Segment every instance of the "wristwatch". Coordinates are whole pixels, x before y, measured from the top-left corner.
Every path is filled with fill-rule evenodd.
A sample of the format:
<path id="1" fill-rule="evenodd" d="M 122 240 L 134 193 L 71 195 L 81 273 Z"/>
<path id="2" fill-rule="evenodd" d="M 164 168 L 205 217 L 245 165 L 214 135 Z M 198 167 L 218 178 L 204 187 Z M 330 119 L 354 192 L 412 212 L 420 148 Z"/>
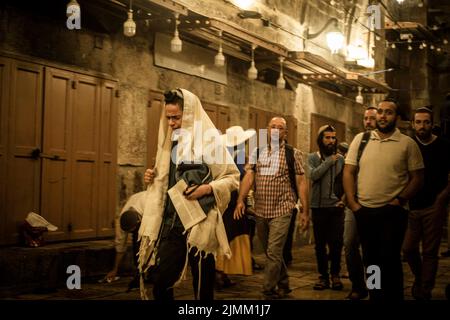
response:
<path id="1" fill-rule="evenodd" d="M 400 196 L 397 196 L 396 198 L 399 202 L 401 206 L 407 205 L 406 204 L 408 201 L 409 200 L 405 198 Z"/>

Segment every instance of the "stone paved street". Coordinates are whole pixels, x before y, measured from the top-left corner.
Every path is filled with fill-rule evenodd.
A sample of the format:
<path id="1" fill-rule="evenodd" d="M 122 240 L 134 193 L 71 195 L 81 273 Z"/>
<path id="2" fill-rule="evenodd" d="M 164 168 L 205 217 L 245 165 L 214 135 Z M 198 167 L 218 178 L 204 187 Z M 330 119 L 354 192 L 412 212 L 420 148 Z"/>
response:
<path id="1" fill-rule="evenodd" d="M 294 250 L 294 261 L 289 269 L 290 277 L 290 284 L 293 291 L 287 299 L 314 300 L 343 300 L 350 290 L 350 283 L 347 278 L 343 278 L 344 287 L 343 291 L 334 291 L 330 290 L 318 291 L 313 291 L 313 285 L 317 277 L 313 245 L 305 245 Z M 125 292 L 131 277 L 125 276 L 112 283 L 98 284 L 98 278 L 83 279 L 81 290 L 60 289 L 55 292 L 39 294 L 24 294 L 13 296 L 8 299 L 29 300 L 68 300 L 72 299 L 93 300 L 139 300 L 139 291 L 135 289 L 128 293 Z M 251 276 L 231 276 L 232 280 L 236 282 L 236 286 L 220 291 L 216 291 L 216 300 L 256 300 L 261 299 L 261 285 L 263 275 L 262 271 L 257 271 Z M 440 300 L 445 299 L 445 287 L 450 281 L 450 258 L 440 257 L 439 266 L 435 290 L 433 292 L 433 299 Z M 193 296 L 190 276 L 175 290 L 176 300 L 192 300 Z M 405 295 L 407 300 L 411 300 L 412 276 L 406 263 L 404 263 L 405 279 Z M 258 263 L 264 263 L 264 256 L 260 254 L 255 257 Z M 344 266 L 343 274 L 347 273 Z"/>

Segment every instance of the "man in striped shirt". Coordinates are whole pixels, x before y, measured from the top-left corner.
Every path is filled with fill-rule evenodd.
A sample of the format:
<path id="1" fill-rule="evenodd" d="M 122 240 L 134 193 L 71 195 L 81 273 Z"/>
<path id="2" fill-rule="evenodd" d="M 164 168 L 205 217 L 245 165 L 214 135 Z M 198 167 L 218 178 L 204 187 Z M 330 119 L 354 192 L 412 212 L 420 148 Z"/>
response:
<path id="1" fill-rule="evenodd" d="M 283 257 L 283 248 L 285 244 L 293 211 L 299 197 L 303 206 L 303 212 L 298 216 L 303 229 L 307 228 L 309 223 L 308 184 L 304 174 L 300 150 L 294 149 L 295 177 L 298 194 L 293 190 L 289 174 L 289 168 L 286 159 L 286 148 L 285 141 L 287 134 L 287 125 L 285 119 L 280 117 L 275 117 L 270 120 L 268 128 L 269 145 L 253 151 L 250 162 L 256 165 L 248 167 L 245 175 L 241 183 L 237 205 L 234 215 L 237 220 L 244 214 L 244 201 L 251 187 L 255 182 L 255 212 L 257 220 L 257 232 L 267 256 L 264 272 L 263 294 L 266 299 L 282 298 L 290 292 L 287 270 Z"/>

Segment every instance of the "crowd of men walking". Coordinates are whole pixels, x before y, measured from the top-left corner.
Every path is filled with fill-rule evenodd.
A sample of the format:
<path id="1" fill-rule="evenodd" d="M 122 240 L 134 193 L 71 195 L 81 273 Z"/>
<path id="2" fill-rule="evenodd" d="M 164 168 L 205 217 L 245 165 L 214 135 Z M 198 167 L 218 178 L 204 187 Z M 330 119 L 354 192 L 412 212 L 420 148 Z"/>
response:
<path id="1" fill-rule="evenodd" d="M 148 298 L 146 286 L 152 286 L 154 299 L 173 299 L 173 288 L 186 272 L 188 263 L 192 272 L 194 294 L 197 299 L 212 300 L 216 283 L 232 285 L 227 274 L 252 274 L 251 246 L 255 223 L 258 238 L 266 255 L 262 293 L 264 299 L 281 299 L 291 292 L 287 267 L 295 223 L 303 230 L 308 230 L 311 215 L 319 277 L 313 290 L 342 290 L 341 271 L 342 248 L 352 288 L 347 299 L 358 300 L 368 297 L 372 300 L 402 300 L 404 292 L 401 251 L 415 277 L 412 293 L 415 299 L 431 300 L 438 264 L 438 254 L 450 196 L 450 143 L 432 133 L 433 111 L 426 107 L 415 110 L 412 118 L 413 138 L 401 133 L 396 125 L 400 118 L 398 102 L 388 99 L 380 102 L 377 107 L 369 107 L 364 114 L 364 131 L 355 136 L 350 145 L 338 143 L 335 128 L 331 125 L 322 126 L 317 133 L 318 151 L 310 154 L 303 160 L 302 152 L 286 143 L 288 128 L 284 117 L 273 117 L 268 124 L 268 142 L 246 154 L 249 139 L 255 136 L 254 131 L 233 127 L 220 137 L 222 143 L 216 151 L 224 150 L 226 161 L 214 164 L 202 162 L 203 151 L 194 148 L 194 139 L 184 140 L 187 131 L 195 138 L 214 126 L 195 95 L 185 89 L 175 89 L 165 93 L 165 117 L 160 124 L 156 165 L 144 173 L 148 189 L 132 197 L 117 217 L 116 238 L 117 256 L 113 270 L 107 275 L 108 280 L 115 277 L 124 251 L 127 232 L 134 232 L 138 271 L 134 286 L 140 279 L 141 297 Z M 367 288 L 365 278 L 367 266 L 376 266 L 380 269 L 381 283 L 377 288 Z M 183 209 L 194 199 L 200 203 L 187 213 Z M 187 158 L 201 161 L 196 163 L 185 163 Z M 208 142 L 203 141 L 202 150 L 208 150 Z M 182 190 L 180 198 L 175 195 L 177 190 Z M 201 130 L 193 121 L 202 123 Z"/>

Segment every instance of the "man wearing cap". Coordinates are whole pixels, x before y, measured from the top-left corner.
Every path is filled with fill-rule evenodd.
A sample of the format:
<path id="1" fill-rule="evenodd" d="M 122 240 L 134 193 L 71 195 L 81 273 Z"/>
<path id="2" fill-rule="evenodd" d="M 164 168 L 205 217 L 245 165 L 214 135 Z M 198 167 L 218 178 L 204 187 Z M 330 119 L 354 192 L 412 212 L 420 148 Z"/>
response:
<path id="1" fill-rule="evenodd" d="M 343 285 L 340 279 L 341 259 L 341 254 L 343 243 L 344 213 L 344 205 L 341 199 L 342 195 L 336 194 L 336 181 L 341 175 L 344 163 L 344 157 L 337 153 L 337 141 L 335 128 L 330 125 L 325 125 L 320 128 L 318 132 L 317 143 L 319 151 L 308 155 L 308 166 L 309 177 L 312 182 L 311 202 L 313 227 L 315 242 L 315 250 L 319 275 L 320 274 L 318 282 L 314 286 L 314 290 L 322 290 L 330 288 L 330 273 L 331 275 L 331 289 L 336 290 L 342 290 Z"/>
<path id="2" fill-rule="evenodd" d="M 254 194 L 258 236 L 266 253 L 266 262 L 264 270 L 263 295 L 264 299 L 273 299 L 282 298 L 291 292 L 287 270 L 283 257 L 283 251 L 293 211 L 299 197 L 303 206 L 303 212 L 298 216 L 303 229 L 307 228 L 309 223 L 308 188 L 302 165 L 301 152 L 294 148 L 285 145 L 285 139 L 287 135 L 287 127 L 285 119 L 281 117 L 273 117 L 268 124 L 268 134 L 269 144 L 253 151 L 250 158 L 250 164 L 241 183 L 234 216 L 238 219 L 243 216 L 245 209 L 244 201 L 251 187 L 255 182 L 255 190 Z M 293 157 L 294 169 L 295 182 L 291 181 L 288 164 L 286 157 L 288 152 Z M 298 196 L 295 192 L 292 183 L 297 183 Z M 292 148 L 290 152 L 286 150 Z"/>
<path id="3" fill-rule="evenodd" d="M 128 234 L 132 233 L 133 254 L 135 258 L 136 256 L 138 248 L 137 234 L 144 209 L 144 202 L 145 192 L 139 192 L 131 196 L 115 219 L 115 248 L 116 254 L 113 269 L 106 275 L 105 279 L 109 282 L 114 281 L 118 271 L 118 269 L 127 249 Z M 130 283 L 130 287 L 138 287 L 138 285 L 134 283 Z M 137 268 L 137 258 L 133 260 Z"/>
<path id="4" fill-rule="evenodd" d="M 423 181 L 423 160 L 418 146 L 411 138 L 401 133 L 396 127 L 396 123 L 400 118 L 398 105 L 394 100 L 388 99 L 378 103 L 377 116 L 377 129 L 372 131 L 360 158 L 358 162 L 358 150 L 364 133 L 358 134 L 351 143 L 345 162 L 344 173 L 344 187 L 349 209 L 353 211 L 356 219 L 358 232 L 363 250 L 363 259 L 366 268 L 373 266 L 368 271 L 376 274 L 374 286 L 369 292 L 370 300 L 400 300 L 404 299 L 403 286 L 403 273 L 400 255 L 408 218 L 407 203 L 418 191 Z"/>
<path id="5" fill-rule="evenodd" d="M 346 298 L 352 300 L 360 300 L 366 298 L 368 294 L 365 281 L 365 275 L 363 263 L 360 251 L 360 242 L 357 230 L 357 224 L 353 212 L 347 207 L 345 211 L 344 230 L 344 252 L 349 278 L 352 284 L 352 289 Z M 371 131 L 376 129 L 376 121 L 377 109 L 371 105 L 364 111 L 363 122 L 365 132 Z"/>
<path id="6" fill-rule="evenodd" d="M 411 210 L 408 221 L 408 225 L 403 246 L 404 255 L 415 277 L 412 292 L 413 297 L 418 300 L 429 300 L 434 286 L 436 274 L 438 267 L 438 253 L 443 232 L 443 227 L 445 222 L 446 208 L 449 198 L 450 184 L 449 180 L 450 166 L 450 145 L 447 140 L 432 134 L 433 118 L 433 111 L 425 106 L 415 110 L 412 124 L 415 134 L 413 138 L 417 143 L 423 156 L 425 167 L 425 177 L 423 186 L 409 204 Z M 422 245 L 422 252 L 418 249 L 421 241 Z"/>

